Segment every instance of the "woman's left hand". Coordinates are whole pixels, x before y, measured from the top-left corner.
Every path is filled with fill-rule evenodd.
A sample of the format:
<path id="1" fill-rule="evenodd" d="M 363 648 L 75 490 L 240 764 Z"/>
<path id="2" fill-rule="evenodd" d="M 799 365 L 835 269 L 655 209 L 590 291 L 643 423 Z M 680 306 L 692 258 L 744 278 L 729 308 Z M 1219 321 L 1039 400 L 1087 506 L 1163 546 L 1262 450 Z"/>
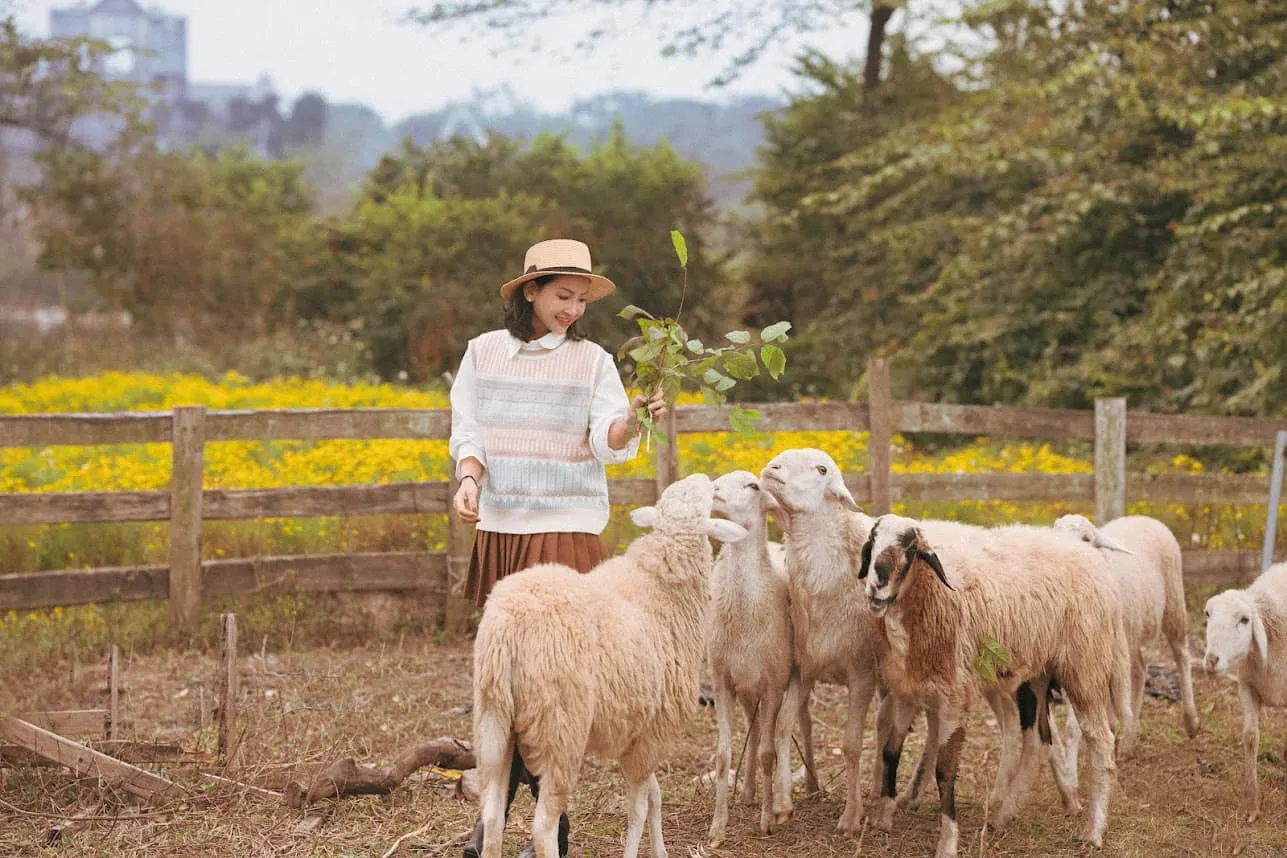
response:
<path id="1" fill-rule="evenodd" d="M 668 412 L 663 391 L 659 388 L 648 400 L 641 394 L 635 396 L 632 402 L 632 416 L 637 413 L 639 408 L 646 406 L 650 416 L 654 423 L 660 421 Z M 639 432 L 639 425 L 632 420 L 634 433 Z"/>

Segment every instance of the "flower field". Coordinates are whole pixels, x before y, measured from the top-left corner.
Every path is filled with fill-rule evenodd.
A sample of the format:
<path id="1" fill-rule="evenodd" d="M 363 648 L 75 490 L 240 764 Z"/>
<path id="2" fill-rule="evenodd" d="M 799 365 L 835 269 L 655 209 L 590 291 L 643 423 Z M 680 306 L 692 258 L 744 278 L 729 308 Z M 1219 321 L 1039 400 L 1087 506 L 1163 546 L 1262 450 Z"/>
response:
<path id="1" fill-rule="evenodd" d="M 286 379 L 258 383 L 231 373 L 214 382 L 194 375 L 106 374 L 83 378 L 54 378 L 0 389 L 0 415 L 82 412 L 162 411 L 181 405 L 203 405 L 210 409 L 265 409 L 369 407 L 442 408 L 448 405 L 446 390 Z M 219 442 L 206 445 L 205 487 L 241 489 L 294 485 L 375 484 L 446 479 L 450 467 L 446 441 L 341 441 L 315 442 Z M 340 551 L 437 550 L 445 543 L 445 516 L 378 516 L 204 523 L 203 552 L 208 558 Z M 0 450 L 0 493 L 165 489 L 171 476 L 168 444 Z M 164 563 L 168 552 L 166 523 L 0 527 L 0 574 L 54 569 Z M 895 436 L 895 473 L 1091 472 L 1091 450 L 1088 444 L 1054 445 L 967 439 L 953 449 L 932 451 L 916 447 L 912 439 Z M 760 433 L 745 437 L 721 433 L 684 434 L 678 439 L 683 472 L 724 473 L 738 468 L 757 472 L 777 451 L 802 446 L 825 448 L 845 471 L 865 471 L 869 461 L 866 432 Z M 1166 520 L 1184 545 L 1217 548 L 1256 548 L 1263 532 L 1264 508 L 1220 506 L 1135 506 L 1130 509 Z M 922 503 L 895 511 L 993 524 L 1012 521 L 1049 522 L 1064 512 L 1091 512 L 1084 503 Z M 83 633 L 92 640 L 105 611 L 122 611 L 119 606 L 9 616 L 0 625 L 0 639 L 31 623 L 89 623 Z M 1204 464 L 1185 455 L 1169 454 L 1130 464 L 1134 470 L 1199 473 Z M 652 459 L 643 453 L 631 463 L 609 469 L 610 477 L 651 477 Z M 619 546 L 634 535 L 628 520 L 619 510 L 604 537 Z M 302 597 L 293 597 L 291 612 L 308 602 Z M 272 612 L 285 603 L 274 599 Z"/>

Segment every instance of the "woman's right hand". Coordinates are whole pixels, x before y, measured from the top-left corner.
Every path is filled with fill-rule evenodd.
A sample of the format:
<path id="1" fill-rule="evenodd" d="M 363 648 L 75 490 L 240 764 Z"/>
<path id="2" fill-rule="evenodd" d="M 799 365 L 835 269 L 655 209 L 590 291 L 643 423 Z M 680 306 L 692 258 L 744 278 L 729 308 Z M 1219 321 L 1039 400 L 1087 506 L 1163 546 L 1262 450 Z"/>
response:
<path id="1" fill-rule="evenodd" d="M 467 476 L 462 477 L 453 501 L 454 508 L 461 520 L 467 523 L 476 523 L 478 519 L 479 486 L 475 477 Z"/>

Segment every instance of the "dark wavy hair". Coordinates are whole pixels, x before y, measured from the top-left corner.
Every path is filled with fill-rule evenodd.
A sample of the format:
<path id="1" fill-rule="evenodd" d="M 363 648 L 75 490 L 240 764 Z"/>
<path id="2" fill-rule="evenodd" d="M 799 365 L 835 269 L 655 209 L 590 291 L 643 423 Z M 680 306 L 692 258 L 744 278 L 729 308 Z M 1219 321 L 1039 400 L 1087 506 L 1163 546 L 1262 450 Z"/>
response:
<path id="1" fill-rule="evenodd" d="M 524 296 L 525 283 L 514 291 L 504 307 L 504 325 L 513 336 L 525 343 L 535 338 L 533 305 Z M 566 336 L 569 341 L 578 341 L 586 338 L 587 334 L 578 328 L 579 319 L 567 329 Z M 553 274 L 536 278 L 528 282 L 536 285 L 538 292 L 561 274 Z"/>

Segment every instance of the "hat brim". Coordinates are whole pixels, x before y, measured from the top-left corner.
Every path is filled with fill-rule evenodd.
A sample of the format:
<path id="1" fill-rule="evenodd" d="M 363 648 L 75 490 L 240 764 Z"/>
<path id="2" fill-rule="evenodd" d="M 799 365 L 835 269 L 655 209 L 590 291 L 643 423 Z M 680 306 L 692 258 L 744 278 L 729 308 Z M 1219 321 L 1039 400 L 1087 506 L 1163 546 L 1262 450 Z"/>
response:
<path id="1" fill-rule="evenodd" d="M 568 270 L 546 269 L 527 273 L 504 284 L 500 289 L 500 295 L 504 301 L 509 301 L 516 290 L 525 283 L 538 278 L 561 274 L 583 278 L 591 282 L 586 297 L 587 302 L 594 302 L 610 294 L 616 290 L 615 284 L 610 280 L 604 277 L 579 270 Z"/>

